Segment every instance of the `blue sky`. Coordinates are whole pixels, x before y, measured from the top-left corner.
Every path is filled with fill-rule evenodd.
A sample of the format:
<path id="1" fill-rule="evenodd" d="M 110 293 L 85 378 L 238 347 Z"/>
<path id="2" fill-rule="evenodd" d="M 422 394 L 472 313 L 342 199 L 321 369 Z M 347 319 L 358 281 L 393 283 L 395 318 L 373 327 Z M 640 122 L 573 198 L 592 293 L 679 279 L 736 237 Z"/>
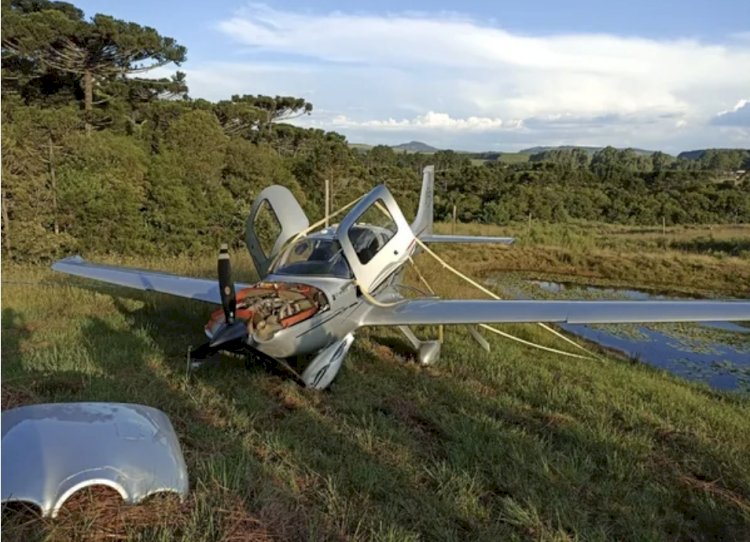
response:
<path id="1" fill-rule="evenodd" d="M 277 94 L 303 96 L 315 105 L 312 115 L 296 122 L 346 134 L 350 141 L 391 144 L 416 139 L 441 147 L 470 150 L 514 150 L 529 146 L 567 144 L 634 146 L 675 152 L 700 147 L 750 147 L 750 1 L 683 2 L 665 1 L 596 2 L 592 1 L 483 2 L 475 1 L 396 2 L 286 1 L 251 3 L 240 1 L 216 2 L 131 1 L 115 3 L 87 0 L 74 2 L 89 15 L 101 12 L 156 28 L 188 47 L 188 61 L 180 68 L 187 73 L 192 96 L 217 100 L 236 94 Z"/>

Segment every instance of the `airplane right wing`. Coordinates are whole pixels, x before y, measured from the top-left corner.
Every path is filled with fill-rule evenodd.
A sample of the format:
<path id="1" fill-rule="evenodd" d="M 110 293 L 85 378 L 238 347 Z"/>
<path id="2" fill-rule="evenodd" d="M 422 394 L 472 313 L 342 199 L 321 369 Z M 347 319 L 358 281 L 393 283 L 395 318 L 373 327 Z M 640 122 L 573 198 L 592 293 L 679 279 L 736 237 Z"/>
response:
<path id="1" fill-rule="evenodd" d="M 209 303 L 221 305 L 218 280 L 188 277 L 153 271 L 131 268 L 89 263 L 79 256 L 75 256 L 58 261 L 51 266 L 53 270 L 77 276 L 144 291 L 153 291 Z M 248 285 L 236 284 L 237 289 L 244 289 Z"/>
<path id="2" fill-rule="evenodd" d="M 674 322 L 705 321 L 750 321 L 750 301 L 598 301 L 528 300 L 466 300 L 410 299 L 389 307 L 375 305 L 364 315 L 362 326 L 368 326 L 514 323 L 525 323 L 529 322 L 598 324 L 617 323 Z"/>

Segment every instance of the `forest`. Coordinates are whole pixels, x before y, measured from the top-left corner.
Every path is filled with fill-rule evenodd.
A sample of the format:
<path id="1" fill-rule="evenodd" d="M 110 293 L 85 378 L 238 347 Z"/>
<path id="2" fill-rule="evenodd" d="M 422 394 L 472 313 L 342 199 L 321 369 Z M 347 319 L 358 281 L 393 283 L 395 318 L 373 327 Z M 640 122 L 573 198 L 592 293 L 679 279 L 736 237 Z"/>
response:
<path id="1" fill-rule="evenodd" d="M 448 220 L 456 207 L 458 221 L 503 225 L 528 218 L 553 223 L 580 220 L 627 224 L 750 223 L 750 175 L 735 172 L 750 169 L 750 150 L 712 149 L 682 157 L 607 147 L 592 153 L 577 148 L 541 151 L 525 163 L 504 163 L 500 153 L 469 154 L 444 150 L 432 154 L 402 153 L 381 145 L 364 150 L 352 148 L 342 134 L 295 126 L 287 121 L 314 113 L 313 104 L 300 97 L 255 95 L 250 82 L 246 93 L 215 102 L 190 97 L 187 76 L 178 70 L 189 52 L 174 38 L 163 36 L 155 29 L 101 14 L 88 17 L 72 4 L 42 0 L 2 0 L 2 257 L 21 262 L 41 262 L 74 252 L 149 255 L 199 254 L 214 251 L 220 242 L 243 244 L 244 222 L 255 194 L 270 184 L 283 184 L 293 191 L 311 218 L 321 217 L 324 181 L 332 182 L 332 208 L 343 205 L 378 183 L 387 183 L 408 216 L 414 211 L 423 166 L 434 163 L 437 171 L 436 218 Z M 148 78 L 149 70 L 174 65 L 175 73 L 169 78 Z"/>

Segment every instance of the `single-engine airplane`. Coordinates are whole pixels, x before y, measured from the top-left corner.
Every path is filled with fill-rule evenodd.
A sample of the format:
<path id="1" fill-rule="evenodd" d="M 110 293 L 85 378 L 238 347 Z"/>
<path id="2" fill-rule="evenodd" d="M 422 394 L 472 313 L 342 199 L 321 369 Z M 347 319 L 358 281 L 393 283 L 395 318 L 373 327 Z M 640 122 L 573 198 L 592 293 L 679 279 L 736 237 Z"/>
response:
<path id="1" fill-rule="evenodd" d="M 219 305 L 204 328 L 209 341 L 190 353 L 196 364 L 222 350 L 277 363 L 292 371 L 308 388 L 325 389 L 335 378 L 359 328 L 370 326 L 396 326 L 406 335 L 422 364 L 430 364 L 440 356 L 439 341 L 420 341 L 408 326 L 455 324 L 464 325 L 521 322 L 572 323 L 624 323 L 690 321 L 750 321 L 750 301 L 637 301 L 447 300 L 434 297 L 404 298 L 401 281 L 412 255 L 420 249 L 419 243 L 513 243 L 513 238 L 436 235 L 432 232 L 433 216 L 434 168 L 429 165 L 424 171 L 419 204 L 415 221 L 409 224 L 385 184 L 377 186 L 355 204 L 338 224 L 310 232 L 309 220 L 290 190 L 277 184 L 264 189 L 255 200 L 246 223 L 246 244 L 261 280 L 255 284 L 233 284 L 227 247 L 221 247 L 218 263 L 218 280 L 186 277 L 152 271 L 87 263 L 77 255 L 54 263 L 54 270 L 135 289 L 159 292 Z M 270 212 L 280 231 L 270 247 L 261 242 L 261 216 Z M 297 372 L 292 369 L 300 359 L 305 363 Z"/>

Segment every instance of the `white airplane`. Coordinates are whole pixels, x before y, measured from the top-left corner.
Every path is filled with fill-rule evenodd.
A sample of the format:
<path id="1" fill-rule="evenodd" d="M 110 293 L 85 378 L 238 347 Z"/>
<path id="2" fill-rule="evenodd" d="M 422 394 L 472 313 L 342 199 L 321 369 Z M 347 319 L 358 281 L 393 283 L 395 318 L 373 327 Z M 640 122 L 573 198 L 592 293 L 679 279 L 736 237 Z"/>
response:
<path id="1" fill-rule="evenodd" d="M 339 224 L 309 233 L 309 220 L 289 189 L 276 185 L 264 189 L 254 202 L 246 226 L 246 244 L 262 282 L 237 285 L 238 294 L 232 282 L 227 247 L 222 245 L 218 263 L 218 280 L 187 277 L 158 272 L 88 263 L 78 256 L 58 261 L 51 267 L 58 271 L 140 290 L 154 291 L 222 306 L 213 313 L 205 329 L 209 342 L 191 352 L 191 358 L 199 362 L 222 350 L 276 363 L 293 372 L 304 385 L 320 390 L 328 386 L 336 376 L 359 328 L 370 326 L 397 326 L 407 337 L 422 364 L 430 364 L 440 356 L 439 341 L 420 341 L 408 326 L 419 325 L 512 323 L 517 322 L 576 323 L 625 323 L 691 321 L 750 321 L 750 301 L 592 301 L 506 300 L 446 300 L 435 297 L 404 298 L 402 281 L 407 265 L 421 243 L 513 243 L 513 238 L 433 235 L 433 215 L 434 167 L 425 167 L 417 217 L 409 224 L 385 184 L 374 188 L 351 208 Z M 270 248 L 260 243 L 260 217 L 269 210 L 276 218 L 280 232 Z"/>

